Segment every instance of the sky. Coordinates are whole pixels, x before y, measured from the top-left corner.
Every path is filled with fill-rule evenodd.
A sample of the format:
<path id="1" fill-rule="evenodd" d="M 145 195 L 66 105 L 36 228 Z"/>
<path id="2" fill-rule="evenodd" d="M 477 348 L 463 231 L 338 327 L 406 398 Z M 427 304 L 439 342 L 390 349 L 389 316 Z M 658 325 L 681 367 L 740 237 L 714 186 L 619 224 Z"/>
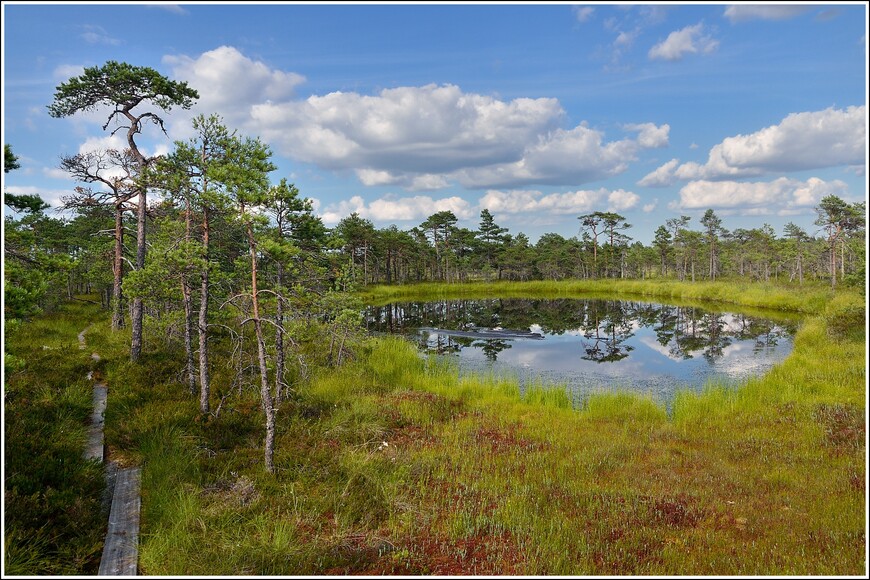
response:
<path id="1" fill-rule="evenodd" d="M 125 145 L 102 128 L 108 115 L 97 112 L 56 120 L 46 112 L 57 86 L 85 69 L 113 60 L 155 69 L 172 80 L 185 81 L 201 94 L 195 108 L 165 114 L 167 135 L 149 125 L 138 142 L 150 156 L 170 152 L 174 141 L 193 137 L 190 120 L 197 114 L 219 113 L 228 127 L 270 144 L 277 169 L 270 178 L 293 181 L 330 228 L 354 211 L 381 227 L 413 228 L 437 211 L 452 210 L 463 227 L 477 228 L 481 209 L 489 209 L 498 224 L 535 241 L 549 231 L 568 237 L 580 235 L 579 214 L 615 210 L 633 226 L 626 233 L 647 245 L 665 220 L 686 215 L 696 230 L 706 209 L 713 209 L 729 230 L 771 225 L 779 235 L 788 221 L 816 234 L 814 206 L 829 193 L 855 203 L 867 199 L 867 9 L 864 3 L 735 5 L 721 4 L 270 4 L 136 3 L 60 4 L 3 2 L 3 139 L 19 158 L 21 169 L 4 174 L 4 192 L 39 194 L 54 207 L 78 185 L 59 169 L 60 156 Z"/>

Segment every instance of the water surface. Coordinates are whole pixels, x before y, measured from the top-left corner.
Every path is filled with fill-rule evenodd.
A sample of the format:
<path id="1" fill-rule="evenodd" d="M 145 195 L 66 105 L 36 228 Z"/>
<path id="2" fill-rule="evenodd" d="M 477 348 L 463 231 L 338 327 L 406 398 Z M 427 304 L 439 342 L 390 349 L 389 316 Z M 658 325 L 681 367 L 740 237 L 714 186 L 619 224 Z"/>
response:
<path id="1" fill-rule="evenodd" d="M 754 375 L 761 375 L 791 352 L 798 319 L 777 314 L 775 319 L 698 308 L 619 300 L 577 299 L 455 299 L 426 302 L 399 302 L 365 309 L 368 330 L 406 335 L 429 355 L 454 358 L 461 373 L 486 372 L 517 377 L 522 387 L 532 382 L 565 384 L 578 400 L 597 391 L 629 390 L 651 394 L 657 401 L 670 402 L 677 388 L 701 389 L 708 380 L 732 385 Z"/>

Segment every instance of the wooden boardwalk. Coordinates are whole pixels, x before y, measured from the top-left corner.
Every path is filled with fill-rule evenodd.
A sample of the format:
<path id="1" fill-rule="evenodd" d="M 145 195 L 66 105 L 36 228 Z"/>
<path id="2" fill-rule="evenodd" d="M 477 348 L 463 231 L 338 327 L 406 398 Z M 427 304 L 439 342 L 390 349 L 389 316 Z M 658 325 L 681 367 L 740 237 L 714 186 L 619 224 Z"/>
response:
<path id="1" fill-rule="evenodd" d="M 108 526 L 98 573 L 101 576 L 116 576 L 137 575 L 139 523 L 141 502 L 140 495 L 141 472 L 139 467 L 119 469 L 114 461 L 106 467 L 106 479 L 108 492 L 112 495 Z M 84 458 L 105 462 L 104 430 L 104 414 L 106 409 L 108 389 L 104 382 L 95 382 L 93 389 L 93 409 Z M 85 349 L 85 333 L 89 327 L 78 333 L 79 348 Z M 95 353 L 90 356 L 95 362 L 100 360 L 99 355 Z M 88 378 L 93 378 L 93 373 L 89 373 Z"/>
<path id="2" fill-rule="evenodd" d="M 88 440 L 85 452 L 85 459 L 95 459 L 101 462 L 104 462 L 104 437 L 103 433 L 104 423 L 104 415 L 107 403 L 107 387 L 105 383 L 100 382 L 93 385 L 93 411 L 91 417 L 91 423 L 88 434 Z"/>
<path id="3" fill-rule="evenodd" d="M 114 576 L 137 575 L 139 522 L 140 512 L 140 467 L 134 467 L 118 470 L 110 515 L 108 528 L 98 574 L 102 576 L 107 575 Z"/>

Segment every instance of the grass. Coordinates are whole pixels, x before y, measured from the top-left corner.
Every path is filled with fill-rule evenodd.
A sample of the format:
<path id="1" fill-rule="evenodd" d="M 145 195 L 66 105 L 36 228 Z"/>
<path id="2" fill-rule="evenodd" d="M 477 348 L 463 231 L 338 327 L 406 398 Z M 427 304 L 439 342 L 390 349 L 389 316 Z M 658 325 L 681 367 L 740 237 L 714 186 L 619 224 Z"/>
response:
<path id="1" fill-rule="evenodd" d="M 77 334 L 90 323 L 103 316 L 93 308 L 79 301 L 65 305 L 50 316 L 43 316 L 21 326 L 7 338 L 4 395 L 4 461 L 5 465 L 4 498 L 4 575 L 23 575 L 96 574 L 106 528 L 101 501 L 105 486 L 101 465 L 83 458 L 92 404 L 92 383 L 86 378 L 93 365 L 86 350 L 79 350 Z"/>
<path id="2" fill-rule="evenodd" d="M 320 370 L 280 408 L 275 476 L 266 475 L 262 465 L 262 424 L 255 387 L 248 385 L 218 417 L 197 421 L 197 404 L 179 380 L 180 349 L 147 352 L 144 365 L 126 363 L 126 338 L 109 335 L 107 322 L 93 327 L 108 360 L 106 373 L 110 388 L 106 435 L 112 454 L 143 463 L 143 516 L 139 569 L 149 575 L 425 574 L 440 575 L 860 575 L 866 571 L 866 376 L 864 335 L 854 330 L 855 319 L 865 320 L 860 296 L 814 288 L 741 288 L 736 284 L 608 283 L 608 287 L 571 283 L 562 285 L 499 285 L 499 294 L 603 292 L 677 300 L 717 300 L 810 313 L 797 334 L 793 353 L 773 370 L 734 389 L 711 385 L 702 393 L 680 392 L 669 414 L 652 400 L 625 394 L 594 395 L 575 407 L 566 392 L 533 385 L 522 394 L 516 382 L 497 376 L 459 377 L 454 366 L 422 359 L 408 342 L 387 337 L 359 344 L 353 361 L 339 368 Z M 476 286 L 449 288 L 467 294 L 492 291 Z M 440 290 L 427 286 L 427 298 Z"/>
<path id="3" fill-rule="evenodd" d="M 421 300 L 443 298 L 527 297 L 560 298 L 583 296 L 588 298 L 621 296 L 666 299 L 670 301 L 713 302 L 759 308 L 811 313 L 822 311 L 835 296 L 828 286 L 820 284 L 808 284 L 801 286 L 739 281 L 689 283 L 669 280 L 608 280 L 539 281 L 521 282 L 498 281 L 447 284 L 427 283 L 396 286 L 373 286 L 361 289 L 357 294 L 367 303 L 378 305 L 404 299 Z M 845 296 L 854 296 L 847 292 Z"/>

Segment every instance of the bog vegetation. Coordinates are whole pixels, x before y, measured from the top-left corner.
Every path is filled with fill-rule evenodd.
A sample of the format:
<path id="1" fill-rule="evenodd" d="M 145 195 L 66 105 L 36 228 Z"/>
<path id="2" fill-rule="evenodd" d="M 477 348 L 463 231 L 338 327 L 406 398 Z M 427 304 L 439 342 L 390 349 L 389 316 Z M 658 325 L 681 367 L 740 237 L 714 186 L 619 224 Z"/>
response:
<path id="1" fill-rule="evenodd" d="M 199 95 L 147 68 L 108 62 L 60 85 L 48 112 L 59 118 L 109 105 L 106 126 L 125 133 L 129 148 L 68 156 L 60 163 L 81 185 L 64 203 L 72 218 L 52 218 L 40 197 L 3 194 L 11 213 L 4 218 L 5 372 L 5 572 L 11 574 L 94 573 L 105 533 L 102 468 L 82 458 L 90 401 L 89 369 L 106 379 L 110 391 L 106 427 L 110 458 L 144 465 L 141 572 L 159 575 L 368 573 L 409 574 L 860 574 L 865 569 L 865 207 L 830 195 L 819 202 L 815 234 L 790 223 L 780 236 L 769 227 L 729 230 L 711 209 L 694 229 L 687 215 L 666 221 L 649 247 L 631 239 L 626 217 L 607 211 L 578 216 L 578 237 L 545 234 L 533 245 L 523 233 L 511 234 L 483 209 L 477 231 L 459 227 L 451 211 L 437 212 L 413 229 L 378 228 L 355 213 L 328 230 L 296 187 L 285 179 L 270 183 L 271 150 L 259 139 L 240 136 L 214 115 L 193 120 L 195 136 L 161 157 L 144 157 L 135 140 L 172 107 L 189 108 Z M 681 394 L 669 414 L 650 400 L 624 395 L 595 396 L 576 408 L 559 386 L 541 385 L 521 392 L 511 381 L 489 377 L 459 378 L 454 368 L 423 359 L 401 339 L 368 339 L 360 328 L 360 304 L 413 296 L 572 296 L 601 294 L 720 301 L 806 313 L 792 356 L 773 371 L 734 390 L 712 385 L 701 395 Z M 13 149 L 4 145 L 4 172 L 18 167 Z M 79 350 L 75 336 L 87 326 L 88 351 Z"/>

